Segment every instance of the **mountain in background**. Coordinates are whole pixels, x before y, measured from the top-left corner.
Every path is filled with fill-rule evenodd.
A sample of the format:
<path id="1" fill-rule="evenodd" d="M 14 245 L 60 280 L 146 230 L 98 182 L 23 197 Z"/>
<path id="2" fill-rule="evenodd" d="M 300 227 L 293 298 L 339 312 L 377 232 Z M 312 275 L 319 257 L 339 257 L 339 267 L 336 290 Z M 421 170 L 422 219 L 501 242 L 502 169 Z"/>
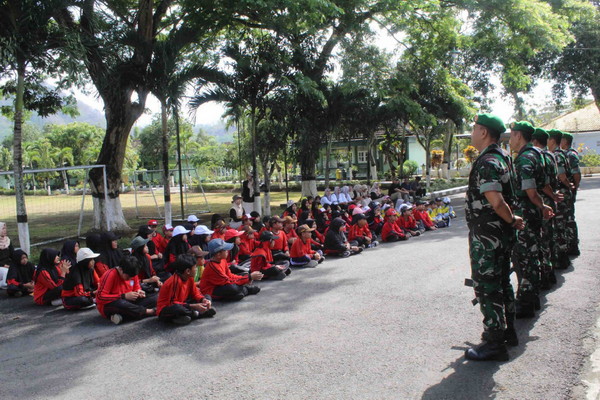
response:
<path id="1" fill-rule="evenodd" d="M 27 123 L 35 126 L 42 130 L 45 124 L 68 124 L 74 122 L 82 122 L 87 123 L 105 128 L 106 124 L 104 113 L 97 109 L 82 101 L 78 101 L 77 106 L 79 112 L 79 116 L 73 117 L 60 113 L 43 118 L 33 112 Z M 234 126 L 227 129 L 224 122 L 221 121 L 209 124 L 195 124 L 194 131 L 201 129 L 208 135 L 216 138 L 217 142 L 221 143 L 232 142 L 235 130 Z M 0 115 L 0 141 L 7 136 L 12 134 L 14 122 Z M 11 100 L 1 100 L 0 105 L 11 105 Z M 144 126 L 137 125 L 142 129 Z"/>

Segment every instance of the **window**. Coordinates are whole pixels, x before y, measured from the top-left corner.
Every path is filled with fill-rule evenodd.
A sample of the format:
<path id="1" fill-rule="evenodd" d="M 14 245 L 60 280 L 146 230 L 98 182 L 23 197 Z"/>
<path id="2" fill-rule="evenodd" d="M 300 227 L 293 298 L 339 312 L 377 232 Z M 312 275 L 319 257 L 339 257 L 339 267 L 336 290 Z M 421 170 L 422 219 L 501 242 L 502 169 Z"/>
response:
<path id="1" fill-rule="evenodd" d="M 357 154 L 357 162 L 360 163 L 367 163 L 368 156 L 367 151 L 358 151 Z"/>

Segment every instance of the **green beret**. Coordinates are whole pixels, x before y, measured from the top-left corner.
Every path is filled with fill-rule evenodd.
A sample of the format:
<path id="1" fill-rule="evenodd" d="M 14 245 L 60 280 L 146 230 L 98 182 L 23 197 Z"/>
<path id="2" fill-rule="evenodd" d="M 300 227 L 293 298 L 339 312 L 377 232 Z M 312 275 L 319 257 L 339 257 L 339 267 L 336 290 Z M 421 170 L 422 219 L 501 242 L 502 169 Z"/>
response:
<path id="1" fill-rule="evenodd" d="M 571 133 L 565 132 L 563 130 L 562 134 L 562 138 L 567 138 L 567 139 L 572 141 L 573 139 L 573 135 Z"/>
<path id="2" fill-rule="evenodd" d="M 558 143 L 562 138 L 563 134 L 562 131 L 561 131 L 557 129 L 552 129 L 548 131 L 549 137 L 555 139 Z"/>
<path id="3" fill-rule="evenodd" d="M 535 128 L 535 130 L 532 136 L 533 138 L 538 139 L 545 139 L 547 140 L 549 136 L 549 134 L 545 129 L 539 128 Z"/>
<path id="4" fill-rule="evenodd" d="M 523 132 L 527 134 L 533 134 L 535 130 L 534 126 L 530 123 L 526 121 L 519 121 L 517 122 L 513 122 L 510 126 L 511 130 Z"/>
<path id="5" fill-rule="evenodd" d="M 478 114 L 474 119 L 475 123 L 481 125 L 497 132 L 501 134 L 505 132 L 506 129 L 503 121 L 498 117 L 492 114 L 486 113 Z"/>

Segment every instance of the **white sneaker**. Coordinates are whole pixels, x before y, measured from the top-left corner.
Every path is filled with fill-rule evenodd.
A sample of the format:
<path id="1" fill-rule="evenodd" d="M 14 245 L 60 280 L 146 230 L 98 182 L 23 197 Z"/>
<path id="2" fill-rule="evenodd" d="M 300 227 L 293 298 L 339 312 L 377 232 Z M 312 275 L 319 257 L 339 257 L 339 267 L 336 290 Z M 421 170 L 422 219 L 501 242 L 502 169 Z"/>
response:
<path id="1" fill-rule="evenodd" d="M 119 314 L 113 314 L 110 319 L 115 325 L 119 325 L 123 320 L 123 317 Z"/>
<path id="2" fill-rule="evenodd" d="M 62 299 L 54 299 L 56 300 L 52 300 L 51 303 L 52 306 L 62 306 L 63 304 Z"/>

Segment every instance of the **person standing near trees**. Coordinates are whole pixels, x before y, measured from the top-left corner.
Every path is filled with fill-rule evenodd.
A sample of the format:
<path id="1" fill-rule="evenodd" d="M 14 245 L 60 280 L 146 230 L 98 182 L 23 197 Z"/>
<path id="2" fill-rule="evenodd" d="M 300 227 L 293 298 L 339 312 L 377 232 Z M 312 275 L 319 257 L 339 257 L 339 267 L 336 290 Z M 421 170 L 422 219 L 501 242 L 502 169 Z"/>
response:
<path id="1" fill-rule="evenodd" d="M 565 153 L 569 162 L 570 174 L 569 173 L 570 180 L 573 186 L 572 191 L 571 202 L 569 203 L 567 219 L 567 238 L 568 246 L 567 255 L 580 256 L 577 222 L 575 220 L 575 205 L 577 192 L 581 181 L 581 174 L 579 166 L 579 153 L 572 147 L 573 135 L 563 131 L 561 143 L 561 148 Z"/>
<path id="2" fill-rule="evenodd" d="M 517 177 L 517 206 L 516 213 L 523 218 L 525 225 L 524 230 L 518 233 L 516 243 L 513 250 L 513 259 L 519 282 L 517 297 L 516 318 L 532 318 L 540 307 L 539 298 L 541 279 L 541 264 L 539 254 L 541 248 L 542 226 L 542 219 L 551 219 L 554 215 L 552 208 L 546 204 L 540 194 L 546 185 L 545 163 L 541 151 L 535 147 L 531 142 L 535 128 L 528 122 L 522 121 L 511 124 L 510 146 L 513 151 L 518 152 L 515 162 L 515 169 Z"/>
<path id="3" fill-rule="evenodd" d="M 247 179 L 242 182 L 242 199 L 243 205 L 242 203 L 243 208 L 247 213 L 251 213 L 254 209 L 254 199 L 256 196 L 254 192 L 254 179 L 252 175 L 248 174 Z"/>
<path id="4" fill-rule="evenodd" d="M 475 119 L 471 140 L 473 145 L 480 153 L 479 157 L 475 160 L 469 177 L 469 183 L 466 195 L 466 218 L 469 229 L 469 250 L 471 265 L 471 282 L 483 316 L 484 329 L 481 344 L 466 350 L 465 355 L 467 359 L 478 361 L 488 361 L 492 360 L 505 361 L 510 358 L 505 344 L 518 345 L 518 339 L 514 328 L 515 310 L 514 292 L 510 280 L 510 250 L 516 229 L 522 230 L 524 226 L 522 218 L 513 214 L 511 207 L 514 201 L 514 175 L 510 156 L 499 147 L 498 142 L 502 133 L 506 130 L 501 118 L 491 114 L 479 114 Z"/>

